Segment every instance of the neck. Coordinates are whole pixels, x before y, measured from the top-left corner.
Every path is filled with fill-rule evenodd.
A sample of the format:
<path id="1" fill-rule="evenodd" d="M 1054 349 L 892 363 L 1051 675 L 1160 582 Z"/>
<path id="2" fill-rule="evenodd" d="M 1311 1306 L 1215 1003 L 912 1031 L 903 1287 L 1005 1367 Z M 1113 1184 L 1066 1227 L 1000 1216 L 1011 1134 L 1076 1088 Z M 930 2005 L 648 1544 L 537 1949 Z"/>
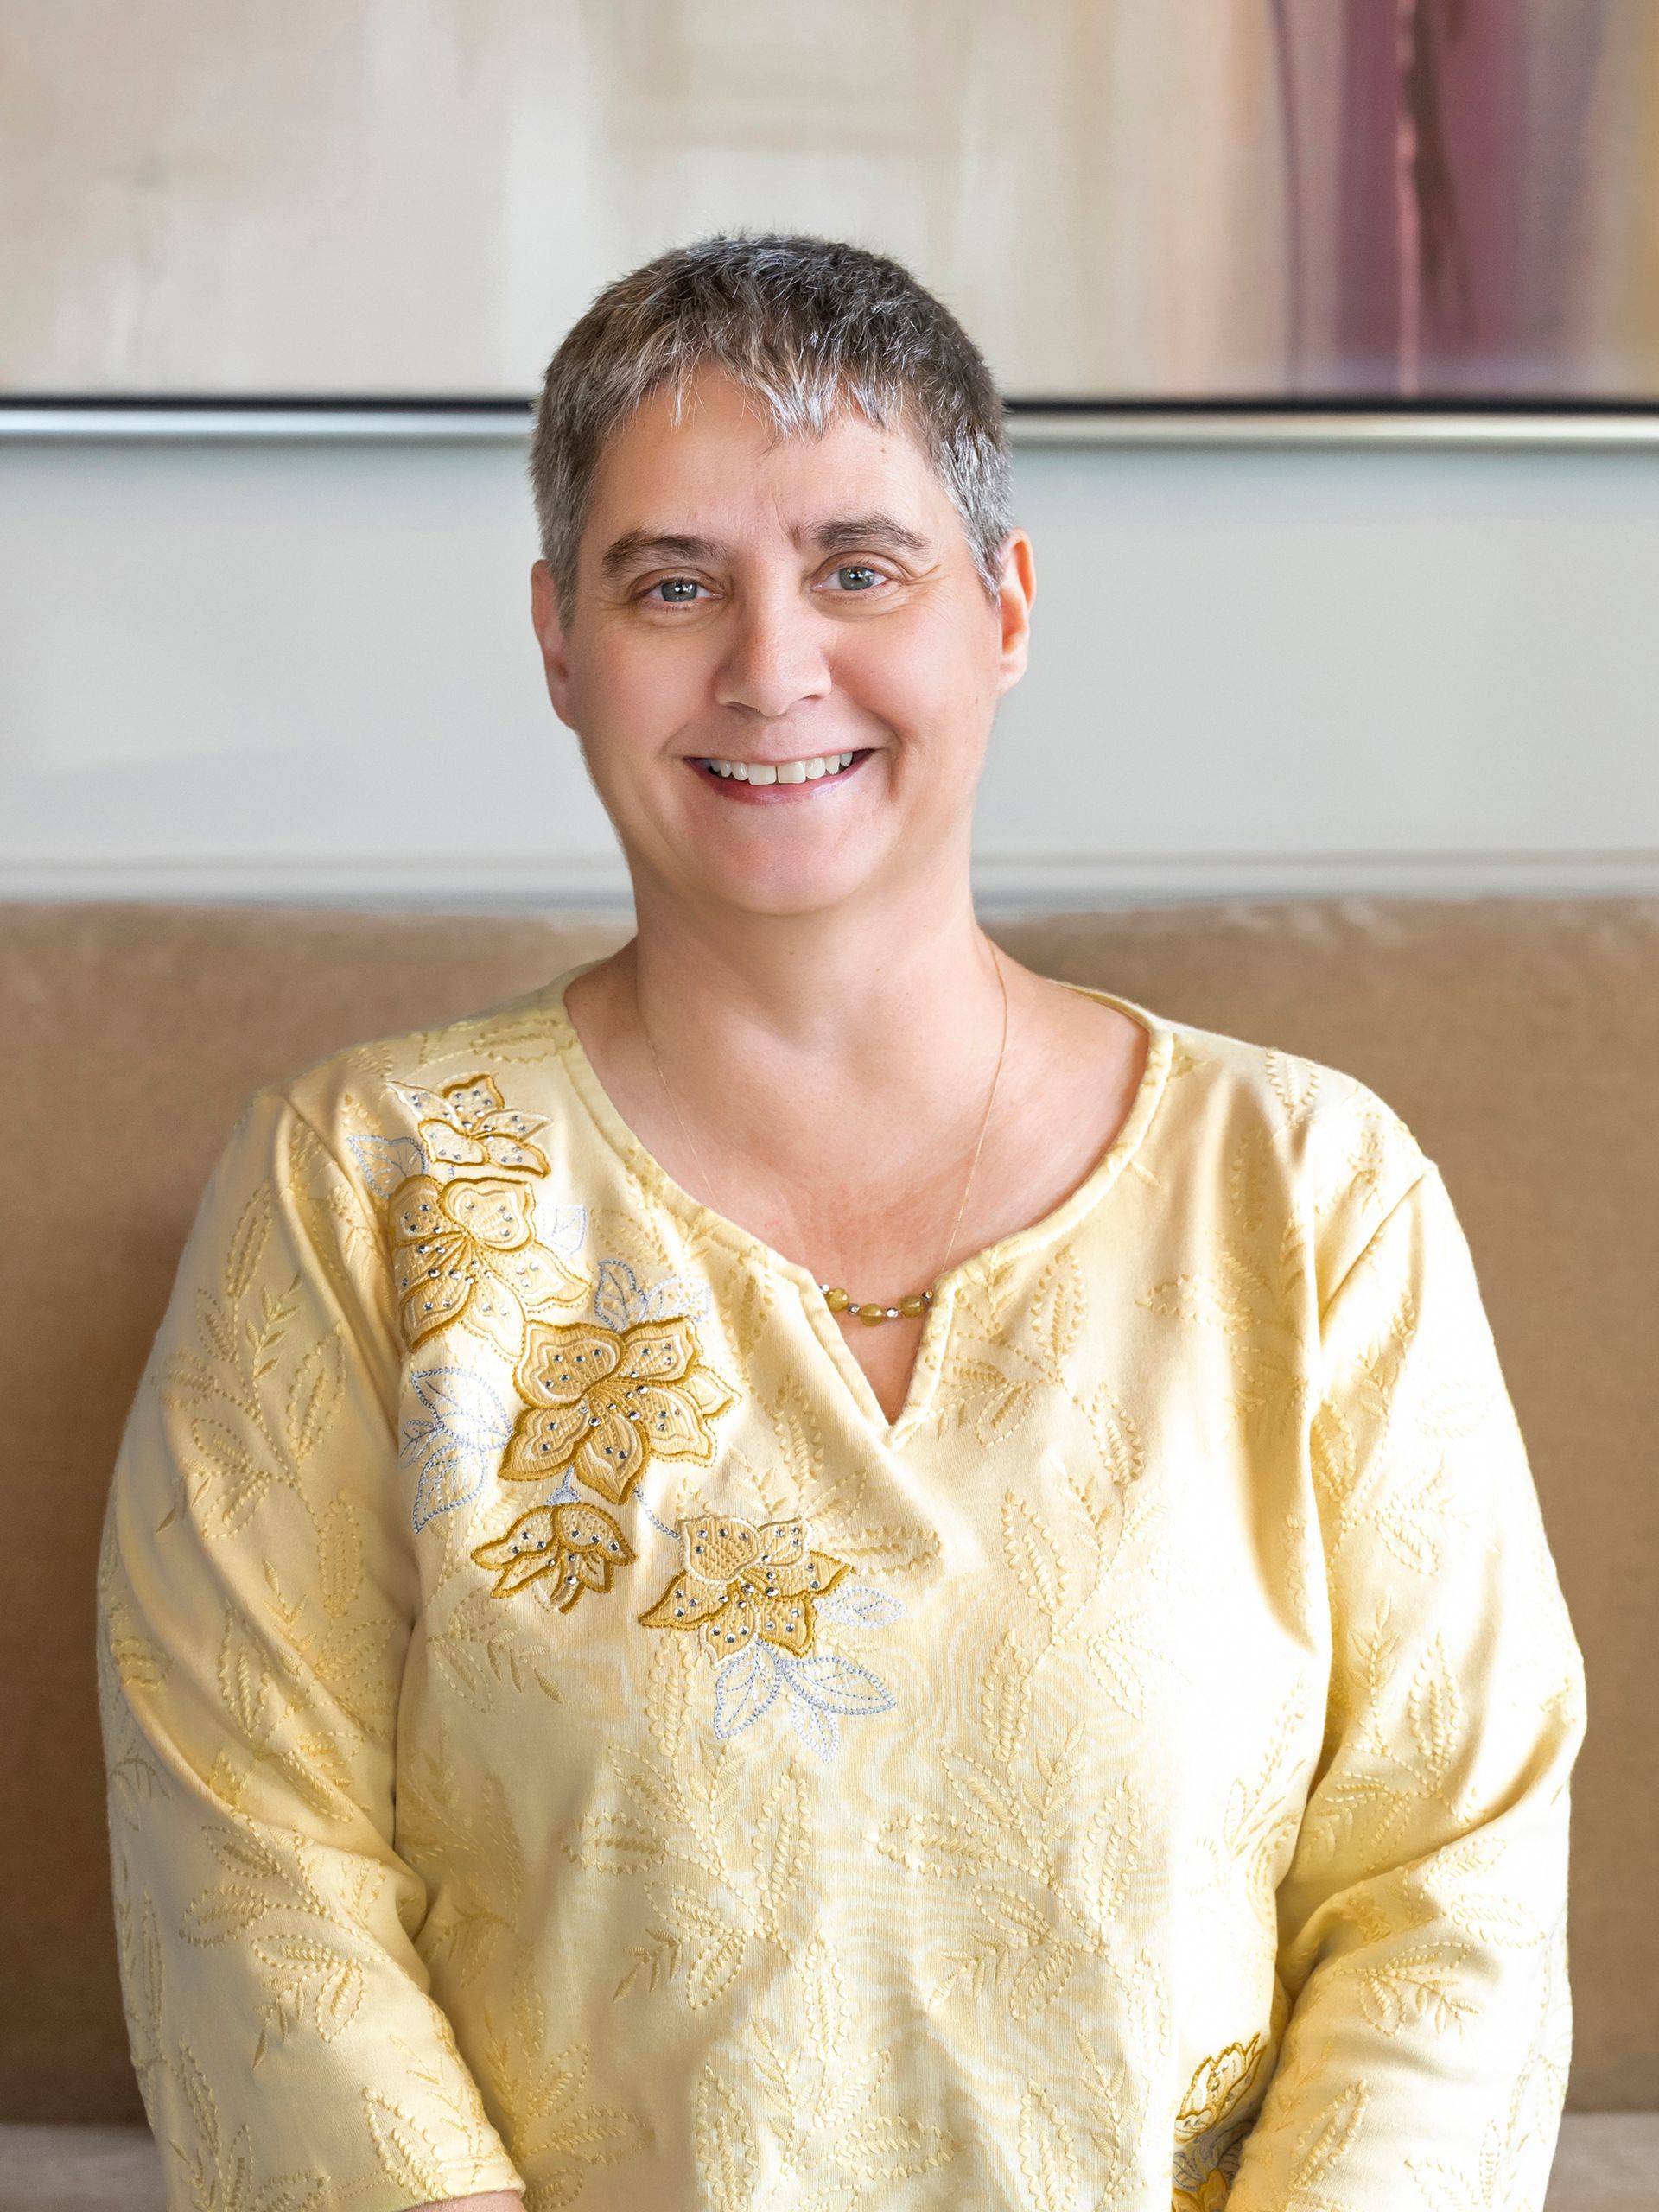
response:
<path id="1" fill-rule="evenodd" d="M 868 1092 L 902 1096 L 931 1070 L 921 1089 L 937 1097 L 939 1075 L 958 1057 L 963 1014 L 976 1010 L 988 1020 L 1001 1000 L 988 948 L 964 882 L 944 898 L 850 907 L 809 916 L 709 918 L 639 911 L 632 966 L 645 1020 L 677 1085 L 724 1045 L 776 1066 L 852 1082 Z"/>
<path id="2" fill-rule="evenodd" d="M 931 1186 L 962 1174 L 978 1131 L 1004 1026 L 1000 957 L 1011 998 L 1010 1039 L 1019 1021 L 1016 965 L 996 955 L 974 915 L 965 860 L 951 877 L 910 878 L 901 891 L 802 916 L 700 910 L 637 882 L 637 934 L 621 951 L 571 986 L 566 1004 L 649 1149 L 697 1179 L 650 1055 L 652 1045 L 718 1191 L 702 1194 L 729 1212 L 747 1172 L 763 1173 L 784 1192 L 887 1191 L 909 1172 Z"/>

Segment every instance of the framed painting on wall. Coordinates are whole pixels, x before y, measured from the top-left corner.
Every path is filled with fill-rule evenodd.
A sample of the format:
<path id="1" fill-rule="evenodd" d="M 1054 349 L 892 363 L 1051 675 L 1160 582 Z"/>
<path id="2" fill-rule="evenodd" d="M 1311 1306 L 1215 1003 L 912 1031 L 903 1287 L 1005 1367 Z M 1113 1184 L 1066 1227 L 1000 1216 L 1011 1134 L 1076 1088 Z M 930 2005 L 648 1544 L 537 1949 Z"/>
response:
<path id="1" fill-rule="evenodd" d="M 804 230 L 851 237 L 906 260 L 964 316 L 1014 402 L 1050 409 L 1270 405 L 1645 406 L 1659 394 L 1659 10 L 1639 0 L 1294 0 L 1217 9 L 1214 0 L 850 1 L 832 11 L 765 0 L 289 0 L 282 9 L 8 0 L 0 48 L 0 401 L 524 402 L 559 336 L 605 280 L 668 245 L 715 229 Z"/>

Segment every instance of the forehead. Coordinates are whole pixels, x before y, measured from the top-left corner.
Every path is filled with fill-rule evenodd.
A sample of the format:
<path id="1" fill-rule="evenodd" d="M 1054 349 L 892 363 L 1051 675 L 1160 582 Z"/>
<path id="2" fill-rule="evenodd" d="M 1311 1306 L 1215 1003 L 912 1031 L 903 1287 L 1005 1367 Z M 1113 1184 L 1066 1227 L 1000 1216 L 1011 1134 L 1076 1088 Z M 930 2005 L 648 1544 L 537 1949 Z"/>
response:
<path id="1" fill-rule="evenodd" d="M 955 512 L 922 447 L 906 429 L 895 425 L 878 427 L 851 405 L 835 415 L 822 433 L 780 434 L 760 404 L 722 372 L 713 370 L 694 378 L 679 406 L 669 391 L 654 396 L 611 435 L 601 454 L 589 499 L 587 531 L 608 537 L 629 529 L 677 530 L 725 536 L 771 525 L 792 530 L 830 514 L 878 511 L 899 516 L 922 533 L 934 534 L 955 518 Z"/>

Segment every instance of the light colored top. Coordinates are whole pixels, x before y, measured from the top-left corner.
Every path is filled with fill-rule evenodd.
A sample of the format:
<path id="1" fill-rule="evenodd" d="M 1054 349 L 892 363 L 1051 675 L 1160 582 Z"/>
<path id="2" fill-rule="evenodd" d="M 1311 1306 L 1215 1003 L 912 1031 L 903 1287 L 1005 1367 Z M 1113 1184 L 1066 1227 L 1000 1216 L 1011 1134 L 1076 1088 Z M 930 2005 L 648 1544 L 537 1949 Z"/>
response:
<path id="1" fill-rule="evenodd" d="M 538 991 L 445 1028 L 353 1049 L 249 1101 L 204 1197 L 112 1478 L 99 1576 L 99 1669 L 121 1972 L 135 2063 L 176 2208 L 369 2212 L 521 2185 L 531 2212 L 1535 2212 L 1542 2203 L 1570 2052 L 1565 1914 L 1569 1774 L 1584 1729 L 1583 1672 L 1465 1240 L 1437 1169 L 1383 1101 L 1343 1073 L 1093 993 L 1149 1029 L 1146 1072 L 1118 1140 L 1068 1198 L 942 1277 L 901 1418 L 889 1425 L 810 1273 L 693 1199 L 644 1152 L 603 1090 L 563 1007 L 575 966 Z"/>

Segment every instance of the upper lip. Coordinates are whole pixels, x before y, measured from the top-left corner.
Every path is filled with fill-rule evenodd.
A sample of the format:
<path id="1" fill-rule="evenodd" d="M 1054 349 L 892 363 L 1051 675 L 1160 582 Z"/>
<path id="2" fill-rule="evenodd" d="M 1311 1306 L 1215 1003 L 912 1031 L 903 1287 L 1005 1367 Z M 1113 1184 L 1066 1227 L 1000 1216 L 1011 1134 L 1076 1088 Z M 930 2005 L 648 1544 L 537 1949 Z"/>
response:
<path id="1" fill-rule="evenodd" d="M 745 766 L 765 765 L 777 766 L 788 765 L 794 761 L 832 757 L 843 753 L 856 753 L 868 748 L 842 745 L 820 749 L 810 754 L 773 758 L 769 756 L 746 756 L 739 753 L 713 754 L 688 756 L 699 760 L 718 760 L 739 762 Z"/>

